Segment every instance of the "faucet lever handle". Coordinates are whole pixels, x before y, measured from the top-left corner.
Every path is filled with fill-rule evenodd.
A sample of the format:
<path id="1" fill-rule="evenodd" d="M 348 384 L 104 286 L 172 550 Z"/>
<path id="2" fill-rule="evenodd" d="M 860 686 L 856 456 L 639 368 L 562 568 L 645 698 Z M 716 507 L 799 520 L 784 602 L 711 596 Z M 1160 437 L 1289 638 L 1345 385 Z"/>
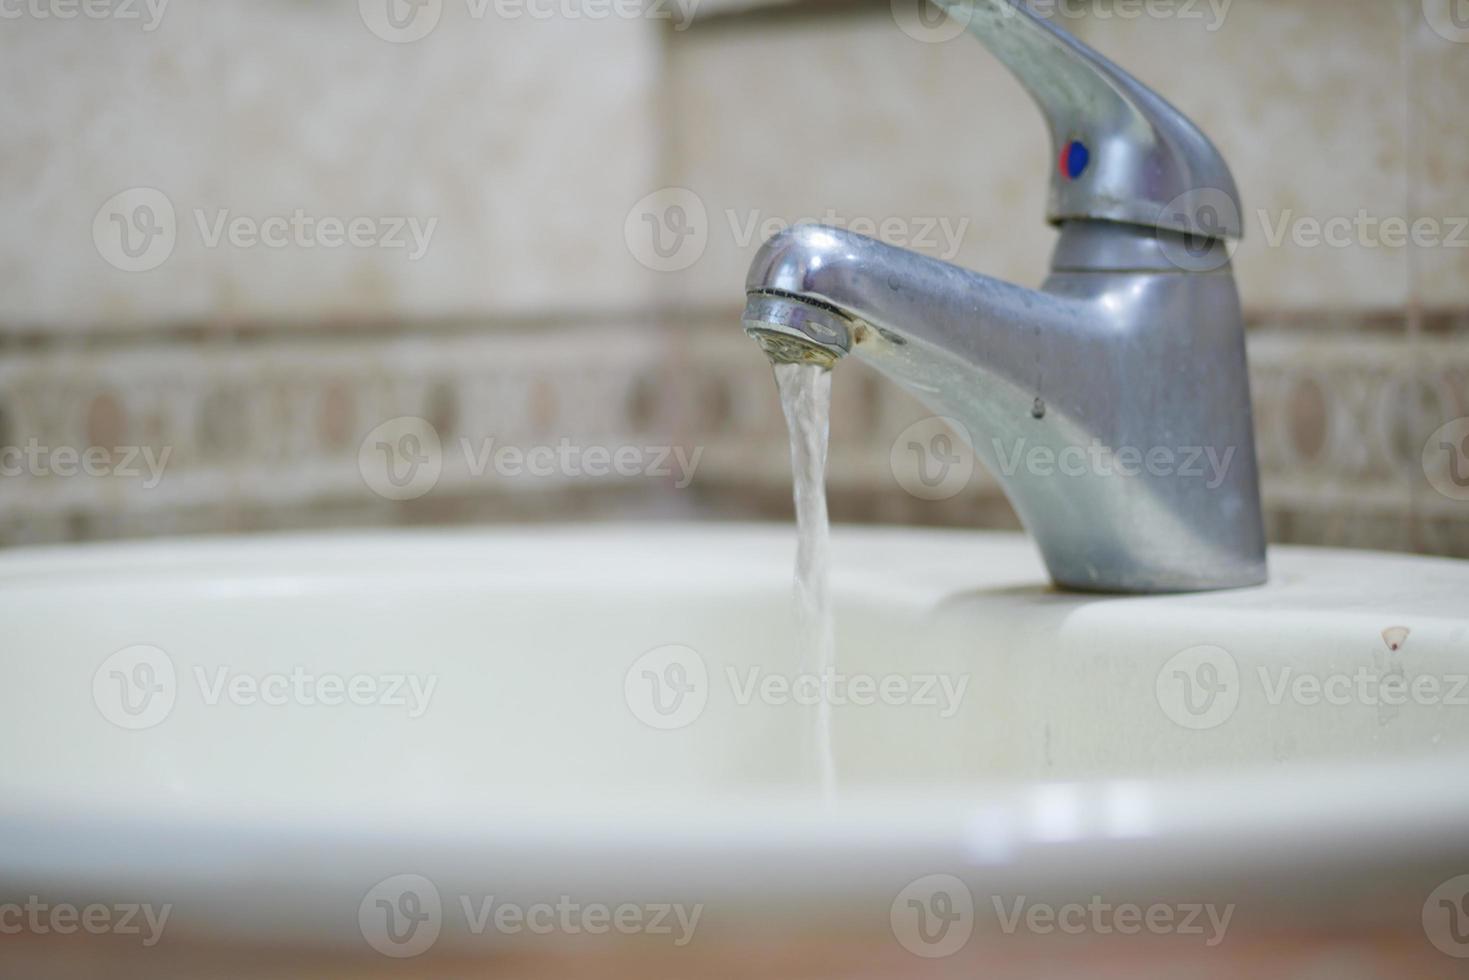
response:
<path id="1" fill-rule="evenodd" d="M 949 14 L 964 23 L 1010 69 L 1039 105 L 1051 130 L 1056 161 L 1048 203 L 1048 220 L 1055 224 L 1074 219 L 1108 220 L 1214 238 L 1242 237 L 1241 211 L 1237 187 L 1219 151 L 1185 115 L 1115 64 L 1036 12 L 1032 0 L 936 0 Z"/>

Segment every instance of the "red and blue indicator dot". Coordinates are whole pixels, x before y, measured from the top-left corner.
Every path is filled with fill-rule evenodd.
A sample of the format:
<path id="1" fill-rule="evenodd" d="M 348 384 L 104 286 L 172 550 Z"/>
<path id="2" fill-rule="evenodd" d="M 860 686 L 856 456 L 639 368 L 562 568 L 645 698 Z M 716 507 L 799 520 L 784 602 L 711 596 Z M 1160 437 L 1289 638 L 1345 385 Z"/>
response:
<path id="1" fill-rule="evenodd" d="M 1086 145 L 1080 139 L 1070 139 L 1061 150 L 1059 161 L 1059 171 L 1064 178 L 1074 181 L 1079 178 L 1089 165 L 1091 154 Z"/>

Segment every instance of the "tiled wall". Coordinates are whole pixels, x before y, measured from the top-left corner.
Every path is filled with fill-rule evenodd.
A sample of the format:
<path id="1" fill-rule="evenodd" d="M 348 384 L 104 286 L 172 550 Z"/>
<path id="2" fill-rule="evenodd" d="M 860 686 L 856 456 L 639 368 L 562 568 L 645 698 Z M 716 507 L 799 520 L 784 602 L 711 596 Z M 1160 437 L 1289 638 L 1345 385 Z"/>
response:
<path id="1" fill-rule="evenodd" d="M 628 191 L 648 183 L 656 169 L 659 24 L 637 20 L 473 16 L 486 4 L 438 3 L 430 34 L 406 44 L 383 22 L 374 33 L 356 0 L 306 3 L 283 0 L 170 0 L 153 30 L 146 21 L 18 17 L 0 21 L 0 59 L 7 96 L 0 108 L 5 153 L 0 188 L 0 326 L 65 334 L 180 325 L 205 329 L 264 320 L 311 328 L 348 329 L 384 320 L 599 315 L 647 307 L 652 276 L 630 256 L 622 238 Z M 156 237 L 133 263 L 122 254 L 112 199 L 122 193 L 124 205 L 146 204 L 158 226 L 172 208 L 174 235 Z M 365 247 L 329 244 L 346 236 L 320 224 L 368 219 Z M 265 227 L 271 218 L 293 220 L 301 229 Z M 282 245 L 254 243 L 252 228 Z M 131 229 L 135 249 L 143 250 L 142 232 Z"/>
<path id="2" fill-rule="evenodd" d="M 766 232 L 797 219 L 835 220 L 1024 284 L 1040 282 L 1054 234 L 1042 221 L 1050 146 L 1026 95 L 975 40 L 917 16 L 916 1 L 749 3 L 662 4 L 635 18 L 475 16 L 478 4 L 443 2 L 435 20 L 394 27 L 358 3 L 171 2 L 158 24 L 22 18 L 0 29 L 0 75 L 7 83 L 0 148 L 0 445 L 32 453 L 0 479 L 0 542 L 21 543 L 159 533 L 351 524 L 636 516 L 782 517 L 790 513 L 783 430 L 767 366 L 737 328 L 744 268 Z M 1247 309 L 1260 449 L 1273 538 L 1469 555 L 1469 504 L 1439 490 L 1450 459 L 1424 456 L 1434 430 L 1469 413 L 1469 227 L 1468 25 L 1447 0 L 1222 0 L 1152 17 L 1100 0 L 1064 23 L 1192 114 L 1227 154 L 1244 195 L 1246 237 L 1234 258 Z M 925 413 L 898 390 L 845 363 L 837 375 L 830 482 L 837 519 L 1014 526 L 994 483 L 982 471 L 941 501 L 911 495 L 895 443 Z M 437 481 L 404 500 L 374 484 L 371 433 L 399 415 L 425 418 L 439 442 Z M 475 462 L 493 448 L 560 447 L 579 461 L 547 475 Z M 320 222 L 365 220 L 362 243 L 330 247 Z M 99 475 L 58 476 L 58 449 L 90 456 Z M 625 449 L 625 472 L 588 472 L 587 457 Z M 249 232 L 291 217 L 280 248 L 250 241 Z M 1392 244 L 1390 223 L 1422 220 L 1418 243 Z M 169 454 L 158 479 L 150 479 L 146 451 Z M 143 238 L 172 209 L 172 235 Z"/>

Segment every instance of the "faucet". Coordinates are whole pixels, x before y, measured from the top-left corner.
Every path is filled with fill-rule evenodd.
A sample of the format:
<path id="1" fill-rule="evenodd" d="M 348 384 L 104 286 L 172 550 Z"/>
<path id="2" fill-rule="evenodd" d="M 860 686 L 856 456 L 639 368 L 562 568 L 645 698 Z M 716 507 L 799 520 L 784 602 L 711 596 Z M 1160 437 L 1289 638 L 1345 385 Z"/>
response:
<path id="1" fill-rule="evenodd" d="M 958 421 L 976 456 L 994 475 L 1041 552 L 1049 573 L 1059 587 L 1090 592 L 1162 594 L 1260 585 L 1267 576 L 1242 314 L 1230 263 L 1230 240 L 1242 237 L 1238 191 L 1220 153 L 1191 121 L 1136 79 L 1037 13 L 1030 0 L 936 0 L 970 29 L 1018 78 L 1046 117 L 1055 150 L 1047 217 L 1059 230 L 1048 277 L 1038 292 L 840 229 L 818 225 L 794 225 L 764 242 L 747 274 L 744 328 L 774 362 L 808 362 L 827 367 L 854 355 L 916 395 L 932 411 Z"/>

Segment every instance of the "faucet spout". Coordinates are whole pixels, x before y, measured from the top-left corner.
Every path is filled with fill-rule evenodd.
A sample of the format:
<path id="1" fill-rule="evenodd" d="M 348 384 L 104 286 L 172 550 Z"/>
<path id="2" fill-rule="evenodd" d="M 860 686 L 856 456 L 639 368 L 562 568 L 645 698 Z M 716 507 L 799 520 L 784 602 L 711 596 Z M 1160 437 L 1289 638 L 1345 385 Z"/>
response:
<path id="1" fill-rule="evenodd" d="M 1027 289 L 844 230 L 817 225 L 798 225 L 769 238 L 753 262 L 746 281 L 747 307 L 743 320 L 746 331 L 769 349 L 775 337 L 797 349 L 805 344 L 833 362 L 854 351 L 881 360 L 887 374 L 895 374 L 918 356 L 924 379 L 931 380 L 937 361 L 977 340 L 976 329 L 982 322 L 986 372 L 996 381 L 1016 380 L 1029 387 L 1035 364 L 1031 347 L 1040 333 L 1058 345 L 1081 328 L 1087 311 L 1068 298 Z"/>
<path id="2" fill-rule="evenodd" d="M 1056 583 L 1085 591 L 1140 593 L 1206 590 L 1259 584 L 1266 577 L 1242 330 L 1232 275 L 1181 273 L 1164 254 L 1171 240 L 1141 228 L 1104 235 L 1115 272 L 1096 248 L 1097 229 L 1083 222 L 1065 225 L 1051 275 L 1041 290 L 1027 289 L 839 229 L 808 225 L 781 231 L 763 246 L 749 271 L 744 326 L 774 360 L 809 360 L 830 365 L 849 355 L 865 361 L 948 419 L 998 481 L 1037 543 Z"/>

